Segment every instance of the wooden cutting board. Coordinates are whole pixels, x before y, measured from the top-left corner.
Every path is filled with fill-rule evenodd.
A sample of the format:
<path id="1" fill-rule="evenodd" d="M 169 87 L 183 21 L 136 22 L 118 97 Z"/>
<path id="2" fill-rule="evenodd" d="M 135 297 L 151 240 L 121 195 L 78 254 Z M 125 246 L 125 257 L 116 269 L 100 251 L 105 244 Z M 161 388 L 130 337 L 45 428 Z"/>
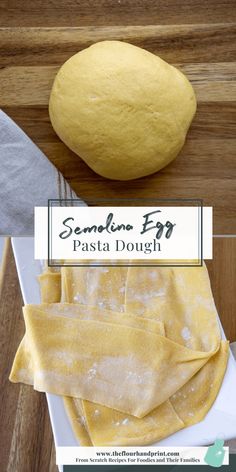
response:
<path id="1" fill-rule="evenodd" d="M 202 198 L 205 205 L 214 205 L 214 234 L 236 234 L 235 202 L 236 198 L 236 63 L 236 2 L 232 0 L 225 2 L 217 0 L 181 0 L 132 0 L 57 1 L 47 2 L 17 1 L 1 1 L 1 31 L 0 106 L 17 122 L 60 170 L 80 197 L 84 199 L 105 197 L 166 198 Z M 129 182 L 109 181 L 95 174 L 72 152 L 58 139 L 51 126 L 47 109 L 50 90 L 56 73 L 62 63 L 75 53 L 97 41 L 106 39 L 118 39 L 143 47 L 180 68 L 190 79 L 196 92 L 198 103 L 198 109 L 184 148 L 178 158 L 163 170 L 151 176 Z"/>

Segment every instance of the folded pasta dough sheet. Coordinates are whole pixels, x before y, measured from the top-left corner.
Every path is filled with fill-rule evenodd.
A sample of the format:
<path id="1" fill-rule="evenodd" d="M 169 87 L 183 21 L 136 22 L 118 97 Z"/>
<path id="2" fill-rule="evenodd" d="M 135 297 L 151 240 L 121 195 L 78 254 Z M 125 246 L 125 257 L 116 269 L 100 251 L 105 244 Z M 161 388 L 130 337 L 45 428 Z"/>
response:
<path id="1" fill-rule="evenodd" d="M 44 273 L 40 280 L 43 304 L 25 307 L 26 335 L 18 350 L 11 373 L 11 380 L 31 383 L 36 389 L 62 395 L 74 430 L 81 443 L 85 445 L 124 445 L 147 444 L 161 439 L 186 426 L 201 420 L 214 402 L 222 381 L 227 363 L 228 343 L 221 340 L 215 309 L 206 268 L 77 268 L 63 267 L 60 274 Z M 61 276 L 61 293 L 57 287 Z"/>

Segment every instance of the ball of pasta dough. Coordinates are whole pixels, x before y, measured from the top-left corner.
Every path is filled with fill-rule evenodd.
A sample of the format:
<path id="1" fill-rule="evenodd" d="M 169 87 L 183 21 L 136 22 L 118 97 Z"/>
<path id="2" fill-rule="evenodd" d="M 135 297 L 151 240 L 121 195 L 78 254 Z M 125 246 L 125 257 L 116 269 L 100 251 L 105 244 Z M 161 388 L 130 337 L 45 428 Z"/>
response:
<path id="1" fill-rule="evenodd" d="M 54 129 L 63 142 L 86 162 L 95 172 L 109 179 L 126 180 L 138 178 L 155 172 L 167 165 L 175 158 L 183 146 L 188 129 L 196 110 L 196 101 L 193 89 L 187 78 L 177 69 L 150 52 L 127 43 L 118 41 L 104 41 L 95 44 L 71 57 L 60 69 L 56 77 L 52 88 L 49 105 L 50 118 Z"/>

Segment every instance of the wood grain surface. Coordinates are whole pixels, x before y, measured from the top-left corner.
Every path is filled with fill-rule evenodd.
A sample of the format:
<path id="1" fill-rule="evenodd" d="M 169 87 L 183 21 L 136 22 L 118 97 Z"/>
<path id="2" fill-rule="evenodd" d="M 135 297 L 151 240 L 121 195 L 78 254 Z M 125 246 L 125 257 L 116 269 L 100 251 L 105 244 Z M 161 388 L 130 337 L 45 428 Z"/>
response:
<path id="1" fill-rule="evenodd" d="M 6 472 L 56 472 L 54 447 L 46 400 L 44 394 L 38 393 L 28 386 L 10 383 L 8 379 L 15 352 L 24 332 L 24 326 L 22 314 L 22 300 L 13 256 L 9 240 L 8 240 L 5 249 L 5 255 L 0 274 L 0 350 L 1 362 L 4 367 L 0 372 L 0 449 L 1 471 Z M 231 341 L 236 341 L 236 299 L 235 295 L 236 277 L 235 267 L 236 263 L 236 238 L 216 238 L 214 242 L 214 260 L 207 262 L 215 301 L 227 338 Z M 232 451 L 236 452 L 236 440 L 231 440 L 229 444 Z"/>
<path id="2" fill-rule="evenodd" d="M 47 2 L 44 0 L 17 0 L 1 0 L 1 21 L 4 26 L 77 26 L 79 25 L 86 26 L 93 24 L 100 25 L 134 25 L 159 24 L 182 24 L 184 19 L 184 23 L 211 23 L 224 21 L 226 23 L 236 20 L 235 0 L 190 0 L 98 0 L 51 0 Z"/>
<path id="3" fill-rule="evenodd" d="M 214 234 L 236 234 L 235 202 L 236 198 L 236 53 L 236 1 L 170 0 L 139 0 L 49 1 L 1 1 L 1 29 L 0 107 L 15 120 L 61 171 L 78 195 L 84 199 L 107 197 L 166 198 L 203 198 L 204 204 L 214 206 Z M 97 41 L 106 39 L 118 39 L 143 47 L 178 67 L 188 76 L 194 87 L 198 101 L 198 109 L 185 145 L 177 159 L 160 172 L 148 177 L 127 182 L 110 181 L 97 175 L 58 139 L 52 128 L 48 114 L 48 101 L 51 87 L 56 73 L 62 63 L 75 53 Z"/>

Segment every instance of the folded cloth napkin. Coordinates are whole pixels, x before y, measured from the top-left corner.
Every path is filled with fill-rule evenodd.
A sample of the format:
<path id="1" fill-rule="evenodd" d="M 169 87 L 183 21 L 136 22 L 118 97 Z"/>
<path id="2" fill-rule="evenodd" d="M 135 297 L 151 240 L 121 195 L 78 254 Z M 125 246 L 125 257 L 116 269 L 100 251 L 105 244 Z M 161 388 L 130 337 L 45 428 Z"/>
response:
<path id="1" fill-rule="evenodd" d="M 47 206 L 49 199 L 67 198 L 72 199 L 77 197 L 61 174 L 55 167 L 39 149 L 19 127 L 0 109 L 0 166 L 1 170 L 0 177 L 0 235 L 23 236 L 32 236 L 34 232 L 34 206 Z"/>

